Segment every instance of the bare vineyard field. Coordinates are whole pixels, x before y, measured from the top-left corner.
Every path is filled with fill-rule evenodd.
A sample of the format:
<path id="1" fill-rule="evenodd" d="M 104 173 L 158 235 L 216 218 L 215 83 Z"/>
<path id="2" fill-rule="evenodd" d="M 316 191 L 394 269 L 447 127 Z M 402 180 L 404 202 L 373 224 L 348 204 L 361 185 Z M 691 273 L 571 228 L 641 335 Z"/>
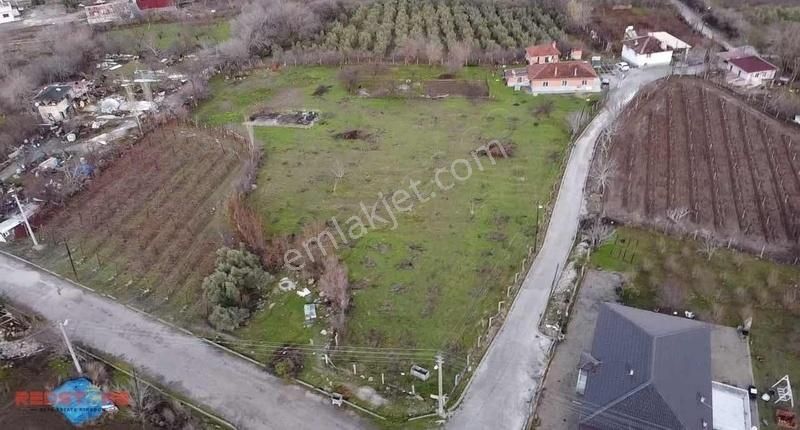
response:
<path id="1" fill-rule="evenodd" d="M 48 247 L 37 259 L 60 272 L 74 278 L 66 248 L 70 248 L 79 280 L 83 283 L 103 290 L 126 302 L 131 301 L 151 311 L 166 307 L 172 310 L 176 307 L 190 315 L 202 310 L 200 287 L 203 277 L 213 270 L 216 249 L 223 245 L 225 234 L 225 201 L 232 190 L 240 169 L 244 143 L 228 133 L 185 126 L 166 126 L 151 132 L 137 143 L 123 151 L 92 183 L 46 221 L 38 233 Z"/>
<path id="2" fill-rule="evenodd" d="M 657 82 L 629 105 L 619 121 L 619 129 L 608 150 L 608 159 L 616 171 L 603 200 L 606 216 L 619 222 L 646 225 L 674 232 L 698 233 L 714 238 L 718 245 L 732 246 L 758 253 L 764 252 L 776 258 L 794 261 L 800 230 L 800 147 L 800 136 L 796 131 L 755 110 L 723 89 L 698 79 L 681 78 Z M 597 163 L 603 163 L 603 157 L 599 155 Z"/>

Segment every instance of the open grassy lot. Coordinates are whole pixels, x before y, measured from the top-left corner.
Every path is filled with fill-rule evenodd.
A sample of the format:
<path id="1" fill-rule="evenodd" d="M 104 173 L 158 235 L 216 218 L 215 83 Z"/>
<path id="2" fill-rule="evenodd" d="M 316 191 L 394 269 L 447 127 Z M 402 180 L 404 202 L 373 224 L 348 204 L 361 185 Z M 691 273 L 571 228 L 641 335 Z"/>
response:
<path id="1" fill-rule="evenodd" d="M 355 291 L 344 343 L 361 347 L 442 349 L 457 355 L 473 344 L 485 318 L 494 313 L 535 235 L 536 202 L 546 202 L 561 169 L 570 139 L 564 119 L 567 113 L 587 106 L 586 99 L 570 96 L 534 97 L 507 89 L 487 69 L 466 69 L 457 78 L 488 80 L 491 97 L 478 99 L 451 97 L 436 100 L 398 97 L 361 97 L 349 94 L 337 79 L 338 68 L 290 68 L 277 72 L 260 71 L 241 81 L 212 80 L 211 97 L 197 112 L 199 120 L 215 125 L 240 123 L 245 116 L 261 111 L 316 110 L 322 115 L 318 124 L 308 129 L 256 127 L 256 137 L 264 143 L 265 161 L 251 200 L 271 234 L 298 234 L 306 224 L 335 220 L 345 229 L 351 216 L 363 216 L 361 202 L 369 207 L 383 195 L 409 188 L 409 181 L 418 181 L 420 193 L 430 198 L 426 202 L 416 201 L 412 212 L 398 213 L 396 226 L 381 223 L 360 238 L 339 244 L 338 253 L 348 265 L 350 282 Z M 269 342 L 289 341 L 307 344 L 314 335 L 310 330 L 304 333 L 286 325 L 299 323 L 300 314 L 291 319 L 257 315 L 241 336 Z M 441 75 L 438 68 L 410 67 L 381 70 L 370 78 L 414 84 Z M 513 157 L 497 159 L 495 166 L 484 156 L 481 171 L 469 152 L 494 138 L 515 144 Z M 454 160 L 470 160 L 472 175 L 459 183 L 448 171 Z M 356 129 L 367 137 L 355 140 L 337 139 L 335 134 Z M 440 176 L 442 184 L 454 186 L 445 192 L 434 183 L 436 168 L 449 169 Z M 320 84 L 332 87 L 322 96 L 311 95 Z M 334 190 L 336 166 L 345 172 Z M 535 114 L 545 104 L 553 107 L 549 114 Z M 466 166 L 459 162 L 458 175 L 465 176 Z M 283 312 L 278 305 L 264 313 Z"/>
<path id="2" fill-rule="evenodd" d="M 766 389 L 787 373 L 793 382 L 800 378 L 800 306 L 799 294 L 800 272 L 796 267 L 776 264 L 726 249 L 717 250 L 709 260 L 705 253 L 698 252 L 702 245 L 692 240 L 680 240 L 633 228 L 619 228 L 614 239 L 597 250 L 591 257 L 592 266 L 600 269 L 624 272 L 630 276 L 622 295 L 624 304 L 646 309 L 677 310 L 692 310 L 702 320 L 735 327 L 741 324 L 746 317 L 752 316 L 751 351 L 756 382 L 760 390 Z M 773 412 L 761 409 L 762 418 L 773 419 Z"/>
<path id="3" fill-rule="evenodd" d="M 145 44 L 161 51 L 167 50 L 180 42 L 200 46 L 204 44 L 214 45 L 229 38 L 230 32 L 229 20 L 221 20 L 216 22 L 206 23 L 172 22 L 149 23 L 133 26 L 129 26 L 111 30 L 106 33 L 107 38 L 125 40 L 131 43 L 140 45 Z"/>

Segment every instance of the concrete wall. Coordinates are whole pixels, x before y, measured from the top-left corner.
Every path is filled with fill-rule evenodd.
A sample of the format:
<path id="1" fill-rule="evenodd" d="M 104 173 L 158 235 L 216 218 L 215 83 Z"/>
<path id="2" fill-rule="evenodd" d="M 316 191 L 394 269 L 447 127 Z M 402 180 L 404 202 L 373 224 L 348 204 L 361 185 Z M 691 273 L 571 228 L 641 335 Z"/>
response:
<path id="1" fill-rule="evenodd" d="M 622 58 L 632 66 L 638 67 L 642 67 L 658 65 L 667 65 L 671 64 L 673 51 L 667 51 L 651 54 L 638 55 L 630 48 L 624 45 L 623 44 L 622 54 Z"/>

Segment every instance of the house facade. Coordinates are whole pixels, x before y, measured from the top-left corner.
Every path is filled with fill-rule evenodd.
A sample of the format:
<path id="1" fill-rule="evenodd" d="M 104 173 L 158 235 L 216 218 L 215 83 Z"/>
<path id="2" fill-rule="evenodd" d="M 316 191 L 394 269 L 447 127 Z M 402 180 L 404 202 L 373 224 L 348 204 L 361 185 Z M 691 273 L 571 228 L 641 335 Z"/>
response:
<path id="1" fill-rule="evenodd" d="M 601 82 L 599 77 L 590 64 L 582 61 L 566 61 L 546 64 L 539 64 L 528 66 L 528 77 L 532 94 L 551 93 L 601 92 Z"/>
<path id="2" fill-rule="evenodd" d="M 20 14 L 16 7 L 9 1 L 0 0 L 0 24 L 16 21 L 19 18 Z"/>
<path id="3" fill-rule="evenodd" d="M 756 55 L 747 56 L 728 59 L 724 64 L 727 73 L 726 78 L 728 82 L 735 85 L 752 86 L 759 86 L 769 83 L 776 78 L 777 67 Z"/>
<path id="4" fill-rule="evenodd" d="M 50 85 L 43 89 L 34 99 L 34 103 L 42 120 L 50 124 L 58 123 L 67 119 L 70 117 L 74 109 L 72 105 L 73 91 L 71 86 L 67 85 Z"/>

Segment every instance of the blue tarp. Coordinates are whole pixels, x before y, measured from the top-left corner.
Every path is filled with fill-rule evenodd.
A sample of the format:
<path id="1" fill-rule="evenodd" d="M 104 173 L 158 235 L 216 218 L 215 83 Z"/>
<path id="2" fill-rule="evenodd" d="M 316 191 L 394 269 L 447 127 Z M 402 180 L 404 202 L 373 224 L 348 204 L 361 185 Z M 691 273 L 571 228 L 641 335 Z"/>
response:
<path id="1" fill-rule="evenodd" d="M 103 412 L 102 407 L 103 402 L 101 390 L 96 386 L 87 378 L 77 378 L 65 382 L 50 393 L 50 403 L 53 407 L 64 415 L 68 421 L 74 425 L 81 425 L 94 420 L 100 416 Z"/>

